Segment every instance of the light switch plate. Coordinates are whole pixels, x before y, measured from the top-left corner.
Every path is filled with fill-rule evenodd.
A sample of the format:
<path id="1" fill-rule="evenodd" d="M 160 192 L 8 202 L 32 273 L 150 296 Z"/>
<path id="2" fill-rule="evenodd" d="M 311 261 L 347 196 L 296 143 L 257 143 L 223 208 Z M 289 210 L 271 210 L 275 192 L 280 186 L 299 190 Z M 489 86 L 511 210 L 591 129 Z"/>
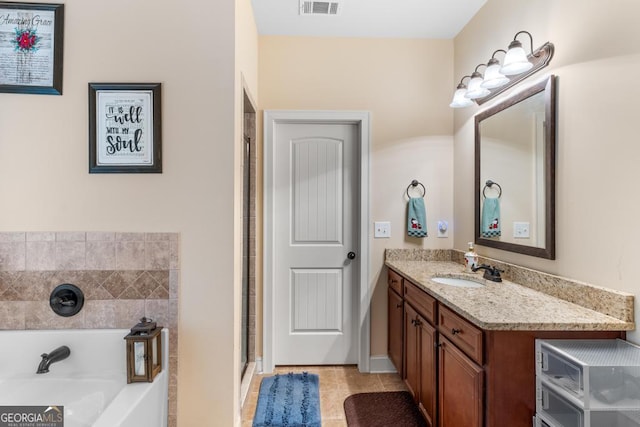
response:
<path id="1" fill-rule="evenodd" d="M 514 231 L 514 238 L 529 238 L 530 236 L 530 223 L 528 222 L 515 222 L 513 223 Z"/>
<path id="2" fill-rule="evenodd" d="M 390 222 L 388 221 L 383 221 L 379 222 L 374 222 L 374 238 L 390 238 L 391 234 L 390 227 Z"/>

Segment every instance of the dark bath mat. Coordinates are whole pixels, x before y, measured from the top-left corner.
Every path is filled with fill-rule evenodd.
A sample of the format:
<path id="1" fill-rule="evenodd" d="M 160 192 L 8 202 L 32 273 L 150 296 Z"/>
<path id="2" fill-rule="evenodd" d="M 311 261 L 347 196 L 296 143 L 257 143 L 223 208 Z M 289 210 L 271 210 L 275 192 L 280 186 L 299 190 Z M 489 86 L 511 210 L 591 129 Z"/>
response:
<path id="1" fill-rule="evenodd" d="M 426 427 L 426 423 L 420 413 L 410 393 L 406 391 L 400 391 L 398 392 L 383 392 L 363 393 L 352 395 L 346 398 L 344 402 L 344 408 L 348 427 L 387 427 L 391 426 L 414 427 Z"/>

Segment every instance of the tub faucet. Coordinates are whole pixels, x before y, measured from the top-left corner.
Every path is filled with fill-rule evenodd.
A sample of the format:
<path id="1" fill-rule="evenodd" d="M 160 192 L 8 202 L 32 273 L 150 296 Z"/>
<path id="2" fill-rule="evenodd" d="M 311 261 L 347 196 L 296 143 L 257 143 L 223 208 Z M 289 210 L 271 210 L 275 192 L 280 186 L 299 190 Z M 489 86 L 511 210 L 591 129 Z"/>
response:
<path id="1" fill-rule="evenodd" d="M 472 270 L 475 272 L 481 269 L 485 270 L 483 277 L 485 279 L 496 282 L 501 282 L 502 280 L 500 273 L 504 271 L 497 268 L 498 267 L 494 267 L 484 264 L 482 264 L 476 267 L 472 267 Z"/>
<path id="2" fill-rule="evenodd" d="M 66 346 L 62 346 L 57 348 L 49 353 L 44 353 L 41 355 L 42 359 L 39 365 L 37 370 L 37 374 L 40 374 L 49 372 L 49 366 L 53 363 L 66 359 L 70 354 L 70 348 Z"/>

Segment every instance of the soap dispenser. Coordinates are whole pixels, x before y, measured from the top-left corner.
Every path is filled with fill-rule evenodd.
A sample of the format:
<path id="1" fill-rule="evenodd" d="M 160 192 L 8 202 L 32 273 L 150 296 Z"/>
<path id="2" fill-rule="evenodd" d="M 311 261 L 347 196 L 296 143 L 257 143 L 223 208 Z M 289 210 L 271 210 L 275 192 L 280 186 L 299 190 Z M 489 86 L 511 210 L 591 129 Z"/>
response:
<path id="1" fill-rule="evenodd" d="M 468 246 L 468 251 L 464 254 L 465 262 L 465 272 L 473 272 L 473 268 L 478 266 L 478 254 L 475 252 L 473 242 L 468 242 L 469 248 Z"/>

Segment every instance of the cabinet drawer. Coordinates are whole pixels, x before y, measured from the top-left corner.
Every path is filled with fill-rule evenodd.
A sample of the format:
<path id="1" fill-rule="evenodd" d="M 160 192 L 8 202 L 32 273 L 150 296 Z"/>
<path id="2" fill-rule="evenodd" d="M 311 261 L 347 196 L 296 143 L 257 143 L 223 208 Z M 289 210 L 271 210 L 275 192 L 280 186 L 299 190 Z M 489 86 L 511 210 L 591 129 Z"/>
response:
<path id="1" fill-rule="evenodd" d="M 402 288 L 402 276 L 401 276 L 394 271 L 390 269 L 388 271 L 388 286 L 395 291 L 398 295 L 402 296 L 403 295 Z"/>
<path id="2" fill-rule="evenodd" d="M 436 300 L 418 287 L 418 286 L 407 280 L 405 280 L 404 295 L 405 300 L 411 304 L 417 311 L 421 315 L 431 324 L 435 324 Z"/>
<path id="3" fill-rule="evenodd" d="M 449 309 L 442 305 L 439 306 L 438 331 L 445 336 L 453 343 L 457 346 L 476 362 L 482 365 L 483 341 L 482 331 Z"/>

